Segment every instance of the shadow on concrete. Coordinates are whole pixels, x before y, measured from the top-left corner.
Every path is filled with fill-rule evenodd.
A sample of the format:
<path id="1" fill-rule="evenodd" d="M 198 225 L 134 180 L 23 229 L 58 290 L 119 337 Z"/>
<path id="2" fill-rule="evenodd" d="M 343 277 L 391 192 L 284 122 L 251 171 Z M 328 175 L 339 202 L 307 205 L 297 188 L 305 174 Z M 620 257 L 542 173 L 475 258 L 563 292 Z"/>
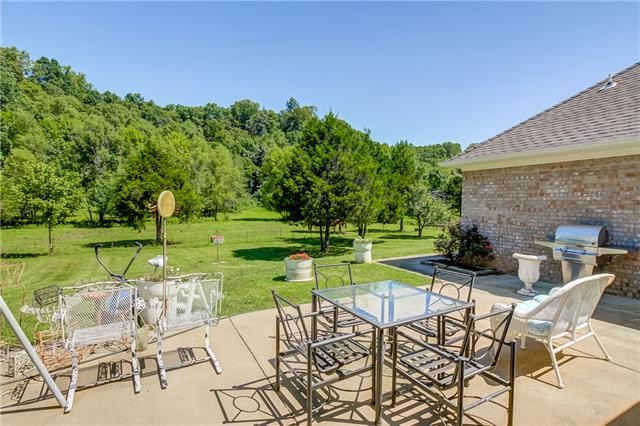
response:
<path id="1" fill-rule="evenodd" d="M 640 402 L 639 402 L 632 406 L 623 413 L 613 419 L 606 424 L 609 426 L 634 426 L 640 424 Z"/>

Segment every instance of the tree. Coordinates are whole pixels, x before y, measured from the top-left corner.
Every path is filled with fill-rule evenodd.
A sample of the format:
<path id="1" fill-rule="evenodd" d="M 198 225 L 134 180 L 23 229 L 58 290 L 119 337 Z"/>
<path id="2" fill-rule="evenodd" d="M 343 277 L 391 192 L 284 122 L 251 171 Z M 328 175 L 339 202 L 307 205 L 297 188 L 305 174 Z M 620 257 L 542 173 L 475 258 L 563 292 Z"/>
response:
<path id="1" fill-rule="evenodd" d="M 387 216 L 386 221 L 393 222 L 400 219 L 400 231 L 404 231 L 404 217 L 406 213 L 407 200 L 410 192 L 416 182 L 418 170 L 418 164 L 413 146 L 406 141 L 401 141 L 391 148 L 391 154 L 388 179 Z"/>
<path id="2" fill-rule="evenodd" d="M 155 205 L 158 195 L 164 190 L 171 190 L 174 194 L 176 201 L 176 216 L 184 220 L 194 217 L 202 208 L 201 201 L 189 179 L 190 160 L 189 155 L 189 142 L 184 135 L 177 133 L 171 133 L 165 136 L 155 135 L 150 138 L 128 157 L 122 166 L 116 186 L 117 198 L 115 204 L 117 213 L 122 217 L 135 229 L 143 229 L 147 218 Z M 156 235 L 157 241 L 161 241 L 161 233 L 159 216 L 156 211 Z"/>
<path id="3" fill-rule="evenodd" d="M 15 192 L 18 196 L 20 208 L 24 215 L 34 222 L 46 223 L 48 230 L 48 251 L 50 255 L 53 251 L 52 228 L 61 221 L 79 209 L 83 207 L 85 200 L 81 190 L 78 176 L 68 173 L 62 173 L 54 165 L 36 161 L 25 164 L 22 174 L 15 179 Z"/>
<path id="4" fill-rule="evenodd" d="M 451 215 L 447 206 L 444 202 L 434 196 L 426 185 L 417 184 L 410 191 L 407 203 L 407 213 L 416 220 L 418 232 L 418 237 L 422 236 L 423 230 L 426 226 L 440 224 L 446 222 Z"/>
<path id="5" fill-rule="evenodd" d="M 216 145 L 213 149 L 202 140 L 193 140 L 191 151 L 192 158 L 191 180 L 196 191 L 202 199 L 203 211 L 204 215 L 212 215 L 217 221 L 219 213 L 229 213 L 238 210 L 246 198 L 245 181 L 241 166 L 235 162 L 231 152 L 222 145 Z"/>
<path id="6" fill-rule="evenodd" d="M 368 230 L 368 225 L 376 220 L 384 208 L 387 191 L 385 191 L 385 186 L 386 182 L 385 177 L 384 162 L 382 160 L 382 151 L 379 145 L 371 141 L 368 134 L 363 134 L 363 145 L 360 151 L 362 154 L 355 167 L 355 185 L 353 190 L 349 195 L 348 205 L 350 206 L 350 213 L 348 219 L 356 225 L 359 237 L 365 237 Z"/>
<path id="7" fill-rule="evenodd" d="M 346 221 L 357 206 L 359 186 L 369 178 L 370 169 L 368 136 L 355 130 L 344 121 L 330 113 L 321 120 L 315 119 L 309 122 L 305 128 L 299 144 L 291 148 L 272 150 L 265 162 L 266 180 L 263 189 L 263 200 L 270 207 L 283 213 L 287 220 L 302 222 L 309 226 L 318 228 L 320 239 L 320 250 L 325 253 L 329 252 L 331 227 L 335 222 Z"/>
<path id="8" fill-rule="evenodd" d="M 248 128 L 251 118 L 258 113 L 260 109 L 260 105 L 257 103 L 246 99 L 235 102 L 230 108 L 230 111 L 233 118 L 238 125 L 245 130 L 248 130 Z"/>

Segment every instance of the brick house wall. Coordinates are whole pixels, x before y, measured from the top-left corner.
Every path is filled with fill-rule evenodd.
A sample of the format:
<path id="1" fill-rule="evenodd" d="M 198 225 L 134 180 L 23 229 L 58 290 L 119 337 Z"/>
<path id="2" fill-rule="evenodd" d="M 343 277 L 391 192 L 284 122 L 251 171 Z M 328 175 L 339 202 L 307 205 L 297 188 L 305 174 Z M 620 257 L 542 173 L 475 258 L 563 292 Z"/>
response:
<path id="1" fill-rule="evenodd" d="M 514 251 L 529 254 L 545 254 L 549 259 L 541 264 L 541 279 L 562 284 L 560 261 L 553 261 L 551 250 L 534 244 L 533 239 L 552 239 L 557 225 L 570 223 L 600 225 L 606 226 L 609 232 L 609 245 L 615 245 L 640 247 L 640 155 L 496 169 L 463 172 L 462 209 L 462 222 L 466 224 L 477 223 L 481 232 L 491 240 L 496 254 L 495 267 L 511 273 L 517 273 L 517 260 L 512 258 Z M 616 279 L 606 292 L 640 299 L 640 250 L 627 255 L 610 256 L 609 263 L 604 264 L 603 257 L 599 257 L 594 273 L 607 272 L 616 274 Z"/>

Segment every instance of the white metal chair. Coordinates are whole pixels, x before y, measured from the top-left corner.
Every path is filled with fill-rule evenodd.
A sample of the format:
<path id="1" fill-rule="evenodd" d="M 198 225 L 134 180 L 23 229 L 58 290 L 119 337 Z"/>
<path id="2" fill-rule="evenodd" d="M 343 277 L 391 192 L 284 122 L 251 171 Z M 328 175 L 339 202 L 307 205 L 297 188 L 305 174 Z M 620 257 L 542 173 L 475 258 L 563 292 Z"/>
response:
<path id="1" fill-rule="evenodd" d="M 508 338 L 513 339 L 520 337 L 520 349 L 526 349 L 526 338 L 530 337 L 543 343 L 549 352 L 559 387 L 564 387 L 556 358 L 557 353 L 574 344 L 591 337 L 595 339 L 607 360 L 611 359 L 590 323 L 592 315 L 606 287 L 611 284 L 615 277 L 611 274 L 601 274 L 578 279 L 550 291 L 548 295 L 540 295 L 532 299 L 517 304 L 510 327 Z M 492 310 L 502 310 L 506 305 L 494 304 Z M 554 346 L 554 341 L 562 339 L 558 346 Z"/>
<path id="2" fill-rule="evenodd" d="M 159 318 L 157 338 L 157 359 L 160 375 L 161 387 L 166 389 L 167 383 L 166 370 L 162 354 L 162 341 L 164 334 L 168 332 L 203 326 L 205 326 L 204 347 L 209 358 L 198 360 L 190 354 L 178 349 L 182 365 L 188 365 L 209 360 L 218 374 L 222 373 L 222 368 L 210 345 L 209 327 L 219 322 L 221 310 L 221 305 L 223 298 L 223 274 L 219 272 L 210 274 L 200 273 L 167 278 L 165 283 L 166 289 L 166 314 Z M 162 302 L 155 300 L 152 304 L 160 311 Z"/>
<path id="3" fill-rule="evenodd" d="M 140 370 L 136 353 L 136 322 L 138 307 L 137 289 L 123 283 L 105 282 L 61 289 L 59 295 L 59 304 L 63 338 L 66 349 L 71 353 L 72 363 L 71 378 L 67 398 L 65 413 L 71 411 L 78 380 L 78 357 L 77 350 L 82 347 L 104 343 L 121 342 L 130 339 L 131 351 L 132 373 L 135 393 L 140 392 Z M 120 379 L 125 376 L 121 374 L 110 374 L 109 367 L 101 364 L 98 368 L 98 383 L 110 381 L 114 377 Z"/>

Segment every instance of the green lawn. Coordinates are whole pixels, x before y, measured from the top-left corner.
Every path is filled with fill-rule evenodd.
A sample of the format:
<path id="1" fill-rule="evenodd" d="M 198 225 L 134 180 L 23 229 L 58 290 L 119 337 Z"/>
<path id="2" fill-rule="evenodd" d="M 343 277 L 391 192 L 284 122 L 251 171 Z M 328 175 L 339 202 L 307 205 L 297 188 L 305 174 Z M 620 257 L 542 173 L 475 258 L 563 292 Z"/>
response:
<path id="1" fill-rule="evenodd" d="M 284 267 L 282 259 L 292 253 L 304 250 L 316 258 L 317 263 L 329 263 L 354 260 L 352 241 L 356 234 L 351 226 L 344 235 L 334 235 L 331 239 L 331 253 L 326 256 L 318 255 L 319 240 L 315 233 L 309 233 L 306 228 L 280 222 L 280 215 L 256 207 L 245 212 L 231 215 L 228 220 L 216 221 L 205 219 L 192 223 L 180 223 L 171 219 L 167 231 L 170 244 L 168 248 L 169 265 L 180 269 L 180 273 L 222 271 L 225 276 L 224 316 L 273 307 L 270 290 L 275 289 L 296 302 L 309 302 L 313 282 L 301 283 L 284 282 Z M 45 226 L 28 226 L 0 230 L 2 262 L 25 262 L 23 281 L 29 302 L 34 289 L 52 284 L 63 286 L 109 278 L 94 258 L 93 246 L 97 243 L 104 243 L 101 256 L 114 272 L 121 272 L 134 251 L 134 241 L 141 241 L 145 247 L 127 275 L 132 278 L 150 274 L 153 270 L 146 260 L 161 253 L 161 246 L 154 244 L 154 230 L 151 221 L 143 232 L 138 232 L 124 226 L 114 226 L 110 228 L 92 228 L 70 225 L 60 226 L 54 229 L 54 255 L 47 255 L 47 232 Z M 427 229 L 422 238 L 418 238 L 411 221 L 405 221 L 405 232 L 398 232 L 398 225 L 372 225 L 369 236 L 374 239 L 373 259 L 431 253 L 436 229 Z M 359 283 L 384 279 L 398 279 L 415 285 L 423 283 L 419 276 L 376 263 L 353 266 L 354 280 Z M 225 243 L 221 247 L 224 263 L 215 265 L 215 248 L 209 241 L 209 236 L 217 232 L 225 236 Z M 3 295 L 17 317 L 22 295 L 18 289 L 7 289 Z M 23 327 L 30 335 L 33 322 L 26 315 L 23 319 Z"/>

